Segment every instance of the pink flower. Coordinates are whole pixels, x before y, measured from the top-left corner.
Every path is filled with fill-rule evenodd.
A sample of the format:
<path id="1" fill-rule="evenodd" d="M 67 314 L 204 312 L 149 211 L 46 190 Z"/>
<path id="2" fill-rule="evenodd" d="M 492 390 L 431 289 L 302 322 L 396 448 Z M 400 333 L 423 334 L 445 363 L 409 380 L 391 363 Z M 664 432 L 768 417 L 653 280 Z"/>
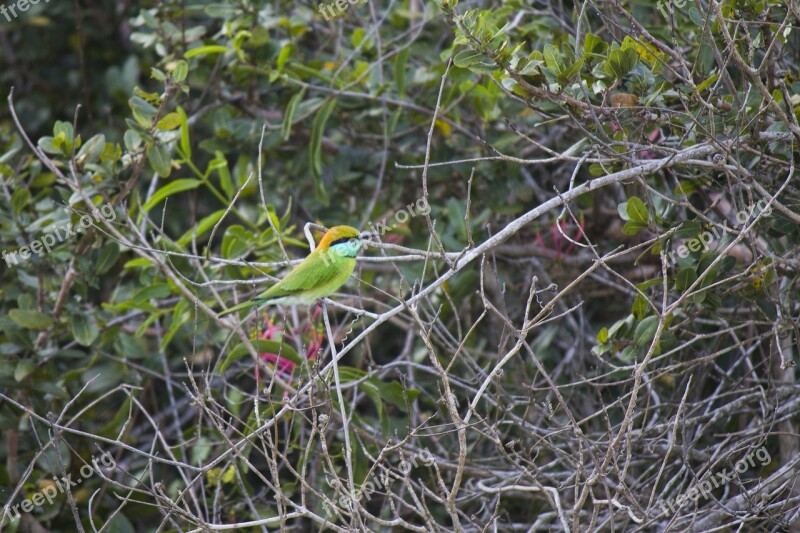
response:
<path id="1" fill-rule="evenodd" d="M 321 327 L 312 326 L 322 310 L 317 305 L 311 315 L 309 322 L 301 329 L 300 338 L 301 343 L 307 345 L 305 356 L 309 361 L 313 361 L 317 356 L 322 346 L 323 334 Z M 291 383 L 296 366 L 295 362 L 271 352 L 259 352 L 260 358 L 273 366 L 280 377 Z M 295 341 L 299 331 L 293 331 L 289 333 L 284 333 L 283 327 L 275 325 L 267 314 L 264 321 L 265 329 L 259 336 L 260 340 Z M 259 381 L 258 364 L 255 368 L 255 379 Z"/>
<path id="2" fill-rule="evenodd" d="M 579 241 L 583 237 L 585 225 L 582 214 L 580 217 L 578 230 L 575 236 L 569 240 L 564 237 L 566 226 L 566 220 L 562 219 L 551 226 L 551 233 L 552 247 L 546 246 L 537 228 L 536 232 L 536 243 L 544 250 L 552 251 L 557 260 L 568 254 L 574 247 L 573 241 Z"/>

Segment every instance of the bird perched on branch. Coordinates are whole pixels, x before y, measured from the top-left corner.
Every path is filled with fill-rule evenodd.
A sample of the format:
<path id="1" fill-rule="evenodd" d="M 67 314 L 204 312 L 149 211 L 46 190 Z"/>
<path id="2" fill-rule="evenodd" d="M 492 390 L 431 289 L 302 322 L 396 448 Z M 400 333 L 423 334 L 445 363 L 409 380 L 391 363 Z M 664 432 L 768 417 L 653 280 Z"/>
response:
<path id="1" fill-rule="evenodd" d="M 334 226 L 327 231 L 315 249 L 299 264 L 280 281 L 250 301 L 242 303 L 222 312 L 220 316 L 263 304 L 298 305 L 311 305 L 318 300 L 329 296 L 348 280 L 354 269 L 356 262 L 356 257 L 363 245 L 363 239 L 369 236 L 350 226 Z"/>

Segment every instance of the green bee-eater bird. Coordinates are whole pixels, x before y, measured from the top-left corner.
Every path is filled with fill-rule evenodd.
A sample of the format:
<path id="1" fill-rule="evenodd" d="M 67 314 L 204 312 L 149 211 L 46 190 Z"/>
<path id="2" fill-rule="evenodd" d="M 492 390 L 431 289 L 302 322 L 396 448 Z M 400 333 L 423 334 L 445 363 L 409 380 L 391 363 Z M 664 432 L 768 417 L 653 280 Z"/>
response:
<path id="1" fill-rule="evenodd" d="M 348 280 L 354 269 L 357 255 L 363 245 L 362 236 L 355 228 L 348 226 L 334 226 L 327 231 L 315 249 L 299 264 L 280 281 L 250 301 L 235 306 L 222 312 L 220 316 L 263 304 L 300 305 L 311 305 L 318 300 L 329 296 Z"/>

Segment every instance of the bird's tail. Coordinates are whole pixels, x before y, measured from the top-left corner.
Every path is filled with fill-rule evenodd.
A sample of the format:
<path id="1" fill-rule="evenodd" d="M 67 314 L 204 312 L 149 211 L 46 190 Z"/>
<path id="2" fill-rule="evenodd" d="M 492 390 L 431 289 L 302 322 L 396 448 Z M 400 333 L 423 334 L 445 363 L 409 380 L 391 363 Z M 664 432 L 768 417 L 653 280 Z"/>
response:
<path id="1" fill-rule="evenodd" d="M 232 313 L 251 308 L 251 307 L 258 306 L 266 302 L 268 299 L 262 299 L 256 298 L 249 301 L 241 303 L 223 311 L 217 317 L 221 317 Z"/>

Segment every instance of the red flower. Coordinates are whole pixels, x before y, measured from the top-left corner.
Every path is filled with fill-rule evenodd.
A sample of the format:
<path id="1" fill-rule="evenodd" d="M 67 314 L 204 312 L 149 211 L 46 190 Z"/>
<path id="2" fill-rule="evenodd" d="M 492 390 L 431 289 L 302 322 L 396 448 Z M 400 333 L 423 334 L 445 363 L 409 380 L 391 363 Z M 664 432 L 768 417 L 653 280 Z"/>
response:
<path id="1" fill-rule="evenodd" d="M 295 341 L 298 335 L 298 331 L 302 330 L 299 339 L 301 343 L 307 345 L 305 356 L 309 361 L 313 361 L 319 353 L 324 336 L 321 327 L 312 326 L 321 311 L 320 307 L 316 306 L 307 324 L 303 327 L 288 333 L 284 333 L 283 327 L 275 325 L 267 314 L 264 320 L 265 329 L 259 336 L 260 340 Z M 279 376 L 291 383 L 296 366 L 295 362 L 271 352 L 259 352 L 260 358 L 273 366 Z M 255 367 L 255 379 L 259 381 L 258 365 Z"/>
<path id="2" fill-rule="evenodd" d="M 536 232 L 536 242 L 542 249 L 552 251 L 557 260 L 566 255 L 574 248 L 574 242 L 580 241 L 583 236 L 584 228 L 584 223 L 583 216 L 580 216 L 578 231 L 575 236 L 570 239 L 564 238 L 566 227 L 566 220 L 562 219 L 551 226 L 551 231 L 552 247 L 546 246 L 537 228 Z"/>

